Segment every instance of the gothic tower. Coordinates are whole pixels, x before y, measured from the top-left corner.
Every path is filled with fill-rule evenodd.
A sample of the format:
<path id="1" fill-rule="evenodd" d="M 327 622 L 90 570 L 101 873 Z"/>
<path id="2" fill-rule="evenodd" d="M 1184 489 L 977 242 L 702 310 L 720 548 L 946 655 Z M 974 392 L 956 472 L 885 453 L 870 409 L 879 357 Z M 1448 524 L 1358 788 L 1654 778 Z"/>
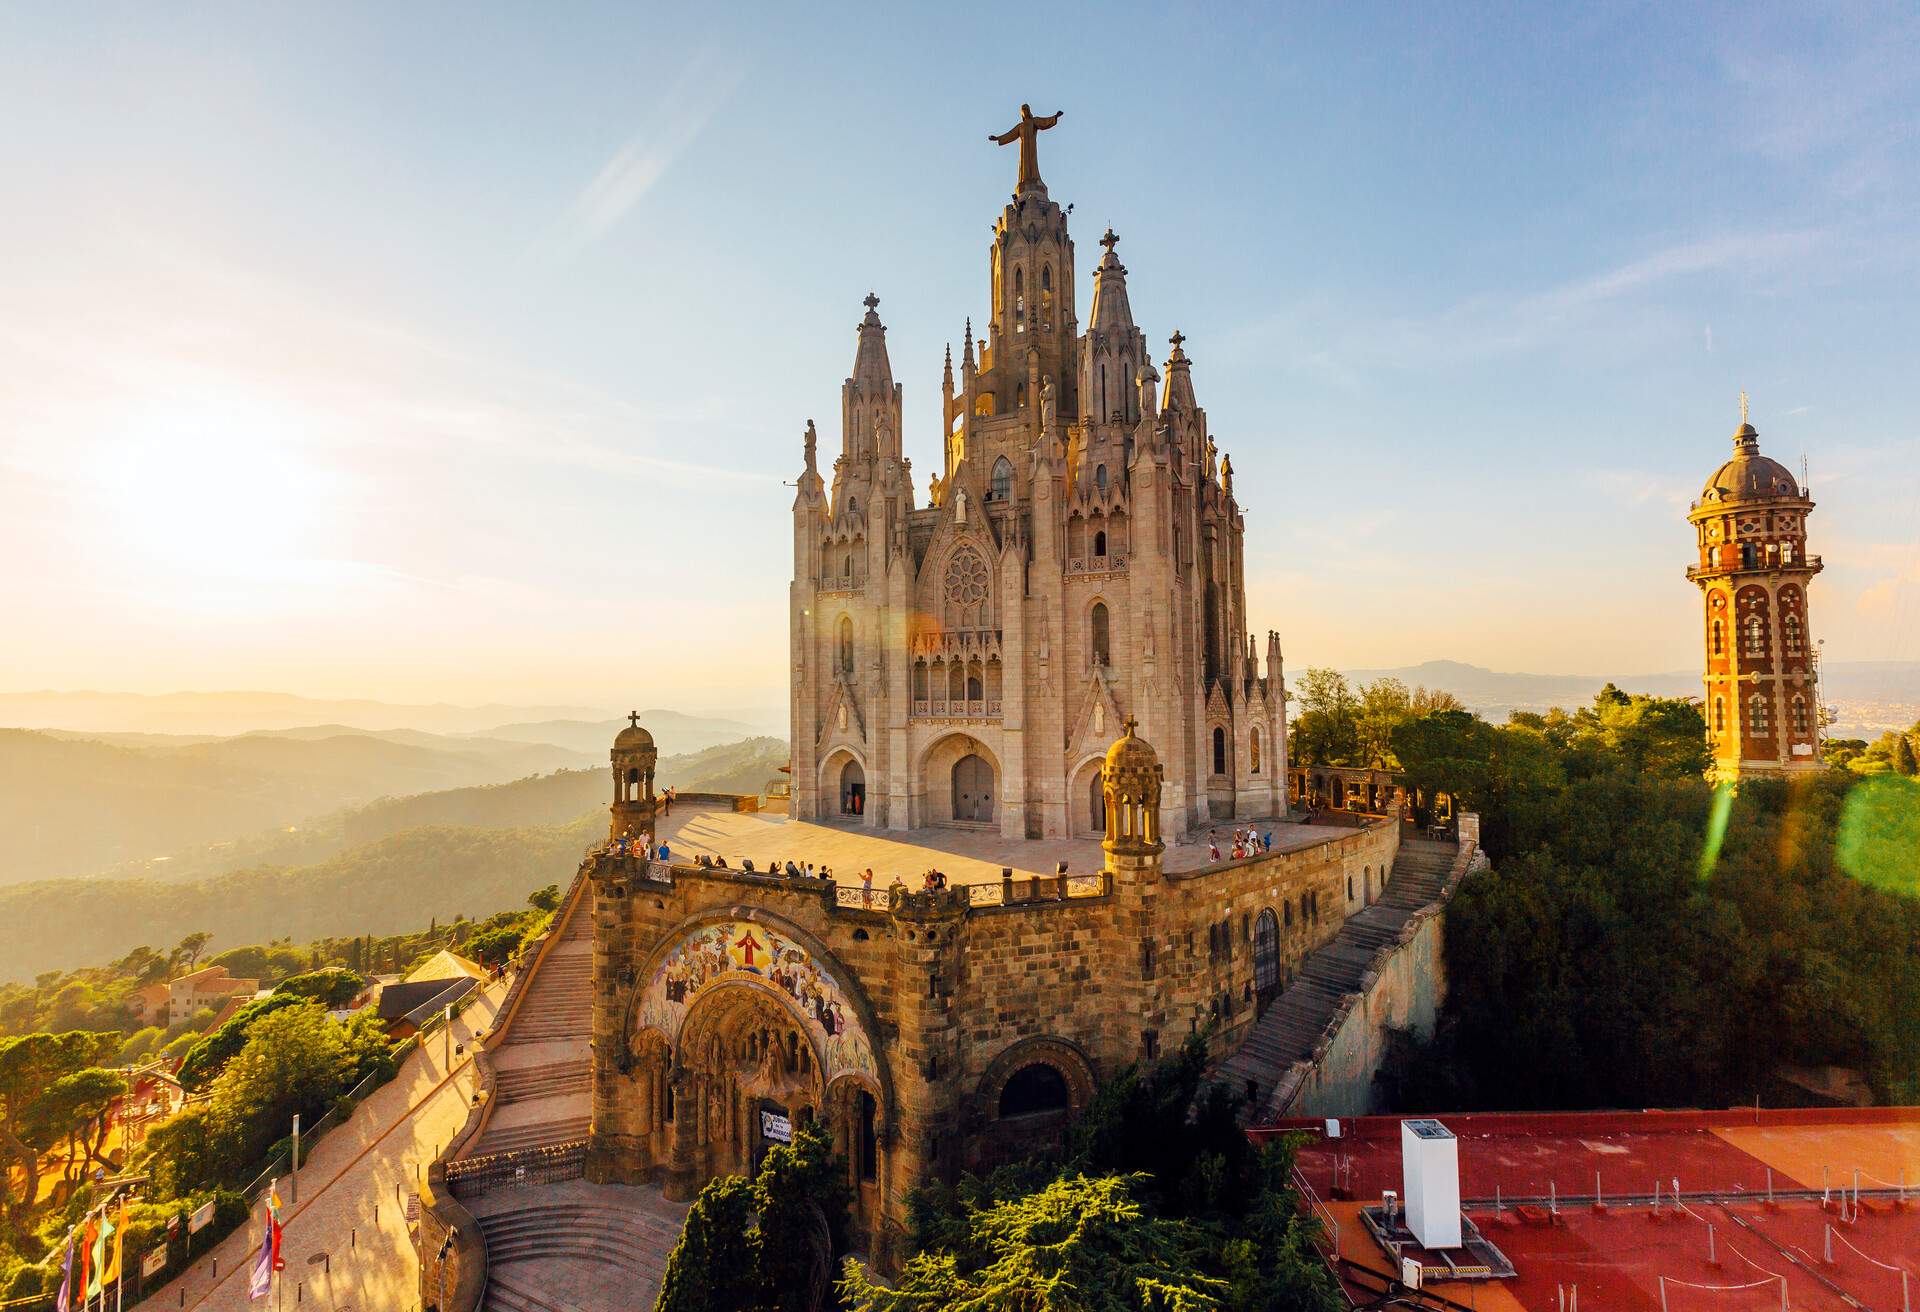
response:
<path id="1" fill-rule="evenodd" d="M 1808 616 L 1808 585 L 1823 563 L 1806 551 L 1806 522 L 1813 505 L 1808 491 L 1784 465 L 1760 453 L 1757 432 L 1747 421 L 1745 394 L 1741 398 L 1742 424 L 1733 437 L 1734 455 L 1713 474 L 1688 514 L 1697 534 L 1698 563 L 1687 574 L 1701 589 L 1704 603 L 1705 697 L 1703 708 L 1712 755 L 1711 776 L 1715 781 L 1822 770 L 1816 663 Z"/>

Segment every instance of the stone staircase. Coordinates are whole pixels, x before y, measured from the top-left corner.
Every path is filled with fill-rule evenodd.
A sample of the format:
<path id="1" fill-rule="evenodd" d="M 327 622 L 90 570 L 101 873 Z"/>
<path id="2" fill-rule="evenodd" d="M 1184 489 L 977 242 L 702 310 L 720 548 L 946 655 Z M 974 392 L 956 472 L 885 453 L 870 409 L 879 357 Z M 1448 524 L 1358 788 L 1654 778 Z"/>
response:
<path id="1" fill-rule="evenodd" d="M 661 1199 L 657 1188 L 598 1186 L 577 1182 L 553 1188 L 488 1196 L 487 1210 L 478 1216 L 489 1258 L 488 1290 L 481 1312 L 619 1312 L 653 1305 L 668 1257 L 682 1229 L 685 1208 Z"/>
<path id="2" fill-rule="evenodd" d="M 1252 1027 L 1241 1047 L 1216 1069 L 1217 1077 L 1237 1090 L 1252 1087 L 1255 1095 L 1244 1115 L 1256 1119 L 1267 1107 L 1277 1084 L 1295 1063 L 1310 1061 L 1332 1025 L 1345 998 L 1362 990 L 1364 979 L 1382 949 L 1395 943 L 1414 913 L 1439 898 L 1460 854 L 1456 844 L 1410 837 L 1402 840 L 1387 886 L 1376 903 L 1349 917 L 1333 939 L 1308 956 L 1295 978 Z"/>
<path id="3" fill-rule="evenodd" d="M 468 1156 L 479 1157 L 576 1141 L 589 1134 L 591 1101 L 592 910 L 589 890 L 570 910 L 544 960 L 536 968 L 493 1056 L 495 1105 L 486 1129 Z"/>

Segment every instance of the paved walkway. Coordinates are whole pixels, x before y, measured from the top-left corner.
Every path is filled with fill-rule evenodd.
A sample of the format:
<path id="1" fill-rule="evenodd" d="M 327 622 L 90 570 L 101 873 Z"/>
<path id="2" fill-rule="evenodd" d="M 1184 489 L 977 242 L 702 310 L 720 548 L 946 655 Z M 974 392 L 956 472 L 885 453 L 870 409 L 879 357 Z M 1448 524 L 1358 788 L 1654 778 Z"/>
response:
<path id="1" fill-rule="evenodd" d="M 437 1031 L 408 1058 L 394 1078 L 361 1103 L 347 1123 L 324 1134 L 299 1172 L 297 1205 L 289 1180 L 279 1186 L 285 1216 L 283 1294 L 275 1303 L 248 1303 L 245 1270 L 259 1247 L 262 1204 L 256 1205 L 254 1217 L 148 1300 L 155 1309 L 200 1308 L 212 1312 L 258 1312 L 263 1308 L 315 1309 L 321 1312 L 408 1312 L 418 1306 L 417 1261 L 408 1232 L 406 1206 L 416 1175 L 464 1124 L 474 1085 L 470 1046 L 448 1066 L 446 1035 Z M 453 1044 L 457 1046 L 488 1027 L 507 987 L 503 982 L 489 986 L 453 1025 Z"/>
<path id="2" fill-rule="evenodd" d="M 774 859 L 827 865 L 839 883 L 858 883 L 862 870 L 872 867 L 877 888 L 884 888 L 896 875 L 914 889 L 928 867 L 939 867 L 954 884 L 998 882 L 1003 867 L 1012 867 L 1015 878 L 1054 875 L 1057 861 L 1066 860 L 1070 874 L 1092 874 L 1105 868 L 1100 840 L 1089 838 L 1005 839 L 996 833 L 961 829 L 926 829 L 903 832 L 871 829 L 851 823 L 802 821 L 783 814 L 692 809 L 677 812 L 658 823 L 657 834 L 669 843 L 675 862 L 701 855 L 724 856 L 735 869 L 748 858 L 762 871 Z M 1270 819 L 1250 821 L 1263 834 L 1272 830 L 1276 853 L 1309 847 L 1352 832 L 1345 827 L 1307 825 Z M 1194 870 L 1208 864 L 1207 830 L 1165 850 L 1163 868 L 1170 871 Z M 1217 826 L 1224 858 L 1231 855 L 1233 821 Z"/>

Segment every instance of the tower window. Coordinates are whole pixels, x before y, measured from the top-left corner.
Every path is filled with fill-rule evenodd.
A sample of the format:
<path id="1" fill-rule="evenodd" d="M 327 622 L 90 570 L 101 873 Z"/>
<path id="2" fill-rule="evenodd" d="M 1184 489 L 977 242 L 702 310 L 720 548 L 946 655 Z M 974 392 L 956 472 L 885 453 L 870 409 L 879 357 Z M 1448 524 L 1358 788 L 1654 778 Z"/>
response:
<path id="1" fill-rule="evenodd" d="M 854 627 L 850 617 L 843 616 L 840 620 L 838 634 L 838 649 L 839 665 L 842 671 L 850 674 L 854 668 Z"/>
<path id="2" fill-rule="evenodd" d="M 1010 499 L 1013 470 L 1011 462 L 1003 456 L 997 459 L 992 469 L 988 500 L 996 502 L 1004 502 Z"/>
<path id="3" fill-rule="evenodd" d="M 1261 742 L 1259 730 L 1255 729 L 1252 733 L 1250 739 L 1250 773 L 1259 775 L 1261 768 Z"/>
<path id="4" fill-rule="evenodd" d="M 1803 696 L 1796 694 L 1791 702 L 1791 722 L 1794 735 L 1802 737 L 1807 736 L 1809 728 L 1809 720 L 1807 706 Z"/>
<path id="5" fill-rule="evenodd" d="M 1725 718 L 1725 704 L 1723 698 L 1716 696 L 1713 701 L 1713 726 L 1715 734 L 1721 734 L 1725 732 L 1726 725 Z"/>
<path id="6" fill-rule="evenodd" d="M 1227 771 L 1227 754 L 1225 729 L 1217 727 L 1213 731 L 1212 737 L 1213 753 L 1213 773 L 1217 775 L 1224 775 Z"/>
<path id="7" fill-rule="evenodd" d="M 1752 736 L 1761 736 L 1770 733 L 1768 701 L 1764 694 L 1756 693 L 1749 698 L 1749 729 Z"/>
<path id="8" fill-rule="evenodd" d="M 1724 632 L 1724 625 L 1722 619 L 1716 618 L 1712 621 L 1711 632 L 1711 653 L 1716 656 L 1723 654 Z"/>
<path id="9" fill-rule="evenodd" d="M 1789 654 L 1799 654 L 1801 650 L 1801 627 L 1799 618 L 1796 614 L 1788 613 L 1782 620 L 1784 642 L 1786 650 Z"/>
<path id="10" fill-rule="evenodd" d="M 1104 493 L 1108 487 L 1108 474 L 1106 465 L 1102 464 L 1096 467 L 1095 476 L 1095 483 L 1098 490 Z"/>
<path id="11" fill-rule="evenodd" d="M 1755 544 L 1751 542 L 1742 542 L 1741 547 L 1741 559 L 1742 567 L 1748 569 L 1756 568 L 1758 563 L 1758 555 Z"/>
<path id="12" fill-rule="evenodd" d="M 1760 657 L 1766 654 L 1765 625 L 1760 616 L 1756 614 L 1748 617 L 1743 626 L 1744 635 L 1743 654 L 1749 657 Z"/>
<path id="13" fill-rule="evenodd" d="M 1027 397 L 1025 383 L 1019 383 L 1016 387 L 1016 409 L 1025 409 L 1027 404 Z"/>
<path id="14" fill-rule="evenodd" d="M 1096 602 L 1091 611 L 1090 617 L 1091 639 L 1091 651 L 1093 663 L 1097 665 L 1105 665 L 1109 663 L 1110 625 L 1108 608 L 1102 603 Z"/>
<path id="15" fill-rule="evenodd" d="M 1105 557 L 1107 553 L 1107 535 L 1105 530 L 1095 532 L 1093 540 L 1093 556 L 1098 557 Z"/>

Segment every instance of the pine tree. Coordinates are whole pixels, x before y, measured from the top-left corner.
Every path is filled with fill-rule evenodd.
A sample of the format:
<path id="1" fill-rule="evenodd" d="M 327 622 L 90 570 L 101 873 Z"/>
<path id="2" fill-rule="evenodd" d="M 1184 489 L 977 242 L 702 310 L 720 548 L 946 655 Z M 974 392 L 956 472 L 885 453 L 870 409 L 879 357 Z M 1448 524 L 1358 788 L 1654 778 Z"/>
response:
<path id="1" fill-rule="evenodd" d="M 1903 733 L 1896 733 L 1890 754 L 1890 763 L 1893 773 L 1905 777 L 1914 777 L 1920 770 L 1920 763 L 1917 763 L 1914 748 L 1910 737 Z"/>

